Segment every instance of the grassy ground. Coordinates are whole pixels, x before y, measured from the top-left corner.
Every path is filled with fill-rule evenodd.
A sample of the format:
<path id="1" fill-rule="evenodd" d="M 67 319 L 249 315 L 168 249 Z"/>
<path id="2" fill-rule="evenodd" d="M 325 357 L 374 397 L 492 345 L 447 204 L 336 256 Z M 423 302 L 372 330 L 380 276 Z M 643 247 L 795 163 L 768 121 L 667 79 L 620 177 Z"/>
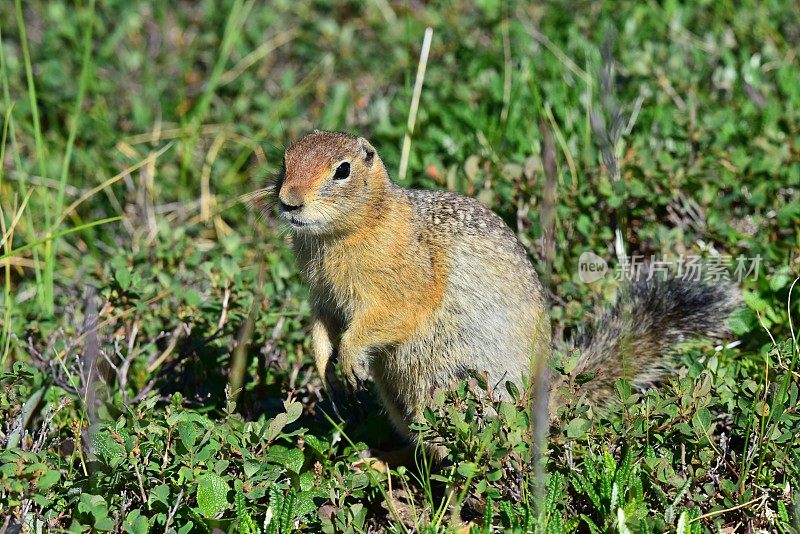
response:
<path id="1" fill-rule="evenodd" d="M 366 3 L 221 1 L 177 2 L 5 1 L 0 5 L 2 142 L 0 146 L 0 532 L 76 530 L 279 532 L 473 529 L 557 532 L 800 532 L 800 424 L 797 361 L 798 298 L 789 296 L 800 267 L 800 27 L 793 2 L 555 2 L 538 5 L 501 1 L 420 3 L 374 0 Z M 527 247 L 550 292 L 556 337 L 565 337 L 612 298 L 619 284 L 611 275 L 589 285 L 578 277 L 578 257 L 590 250 L 617 266 L 613 244 L 618 227 L 628 253 L 655 257 L 700 256 L 735 269 L 737 257 L 762 259 L 759 271 L 742 282 L 747 308 L 732 320 L 736 348 L 695 343 L 681 353 L 680 371 L 657 391 L 642 393 L 618 384 L 619 409 L 600 414 L 577 401 L 562 409 L 549 437 L 544 480 L 533 476 L 525 399 L 487 409 L 467 383 L 431 412 L 418 431 L 450 449 L 447 467 L 377 473 L 353 467 L 360 449 L 398 442 L 370 395 L 351 400 L 346 421 L 333 420 L 309 358 L 308 305 L 281 227 L 238 201 L 278 170 L 283 145 L 315 127 L 356 132 L 372 140 L 398 182 L 418 187 L 448 188 L 478 197 L 506 219 Z M 398 175 L 425 27 L 433 36 L 404 178 Z M 558 368 L 569 376 L 572 355 L 566 354 Z"/>

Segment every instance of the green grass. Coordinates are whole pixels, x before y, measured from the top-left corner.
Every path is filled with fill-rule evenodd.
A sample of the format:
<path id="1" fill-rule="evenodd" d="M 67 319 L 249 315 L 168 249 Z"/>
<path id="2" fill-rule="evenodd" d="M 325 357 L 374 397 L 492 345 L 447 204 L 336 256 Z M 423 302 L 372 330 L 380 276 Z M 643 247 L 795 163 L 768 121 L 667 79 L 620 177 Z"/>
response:
<path id="1" fill-rule="evenodd" d="M 441 1 L 430 5 L 379 0 L 364 3 L 223 1 L 178 3 L 6 1 L 0 9 L 0 66 L 2 133 L 0 155 L 0 274 L 0 523 L 44 530 L 308 532 L 424 531 L 655 532 L 718 532 L 725 528 L 800 533 L 800 425 L 798 377 L 800 206 L 800 28 L 791 3 L 776 1 L 746 3 L 606 2 L 592 4 Z M 535 479 L 527 397 L 508 402 L 480 400 L 481 375 L 440 397 L 415 430 L 448 450 L 446 466 L 376 472 L 355 467 L 364 447 L 390 448 L 399 441 L 368 392 L 346 401 L 346 421 L 335 419 L 310 358 L 308 301 L 281 224 L 238 201 L 278 171 L 284 145 L 316 126 L 368 136 L 394 175 L 400 167 L 408 124 L 413 123 L 404 186 L 451 189 L 482 199 L 514 228 L 548 287 L 555 337 L 566 337 L 610 301 L 620 285 L 611 275 L 589 285 L 578 278 L 578 257 L 591 250 L 617 267 L 616 230 L 628 255 L 762 258 L 760 273 L 742 282 L 746 308 L 731 321 L 738 346 L 719 349 L 704 341 L 683 348 L 675 375 L 655 391 L 638 392 L 619 382 L 616 409 L 599 411 L 575 400 L 558 411 L 547 439 L 543 480 Z M 417 110 L 411 110 L 424 31 L 430 26 L 433 36 Z M 573 377 L 574 355 L 564 353 L 554 363 L 569 393 L 588 377 Z"/>

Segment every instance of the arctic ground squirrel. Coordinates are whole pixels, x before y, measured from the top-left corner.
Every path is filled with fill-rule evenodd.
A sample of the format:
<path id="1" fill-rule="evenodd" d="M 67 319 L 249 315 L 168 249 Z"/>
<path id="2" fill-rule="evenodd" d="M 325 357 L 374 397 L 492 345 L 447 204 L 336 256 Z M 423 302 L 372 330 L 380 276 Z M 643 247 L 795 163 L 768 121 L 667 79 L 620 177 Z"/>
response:
<path id="1" fill-rule="evenodd" d="M 342 133 L 316 130 L 288 146 L 275 188 L 280 215 L 290 226 L 299 271 L 309 288 L 313 316 L 311 339 L 315 363 L 325 385 L 332 379 L 332 362 L 338 362 L 343 380 L 352 389 L 371 378 L 396 429 L 412 438 L 408 425 L 419 418 L 438 388 L 447 388 L 466 378 L 470 370 L 488 373 L 489 385 L 504 395 L 506 380 L 522 386 L 538 358 L 548 362 L 553 351 L 547 302 L 540 281 L 523 246 L 501 218 L 476 200 L 451 192 L 407 189 L 394 184 L 375 148 L 366 139 Z M 639 388 L 656 382 L 672 367 L 667 356 L 674 343 L 697 336 L 722 334 L 726 318 L 738 303 L 737 293 L 731 285 L 710 285 L 699 282 L 654 279 L 631 283 L 615 306 L 600 315 L 570 343 L 581 355 L 575 372 L 591 372 L 597 376 L 582 387 L 588 400 L 601 403 L 614 397 L 613 382 L 623 377 Z M 558 405 L 555 387 L 549 405 Z"/>

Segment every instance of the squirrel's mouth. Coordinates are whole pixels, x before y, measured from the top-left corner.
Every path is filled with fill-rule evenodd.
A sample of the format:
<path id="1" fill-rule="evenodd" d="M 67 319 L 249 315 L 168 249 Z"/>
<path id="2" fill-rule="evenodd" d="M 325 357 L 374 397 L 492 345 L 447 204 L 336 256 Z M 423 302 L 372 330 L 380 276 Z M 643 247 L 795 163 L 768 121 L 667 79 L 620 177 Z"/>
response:
<path id="1" fill-rule="evenodd" d="M 289 222 L 293 229 L 310 229 L 319 225 L 314 221 L 310 221 L 302 219 L 296 216 L 284 214 L 284 218 Z"/>

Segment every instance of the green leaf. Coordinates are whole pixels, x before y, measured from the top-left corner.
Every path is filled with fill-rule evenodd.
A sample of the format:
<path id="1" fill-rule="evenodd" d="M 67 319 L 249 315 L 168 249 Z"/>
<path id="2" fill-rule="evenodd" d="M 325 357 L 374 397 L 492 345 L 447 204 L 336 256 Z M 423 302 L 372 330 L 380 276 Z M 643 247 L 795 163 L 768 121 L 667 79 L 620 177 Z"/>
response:
<path id="1" fill-rule="evenodd" d="M 772 291 L 776 292 L 788 285 L 793 279 L 788 266 L 784 266 L 779 269 L 769 277 L 769 284 Z"/>
<path id="2" fill-rule="evenodd" d="M 625 380 L 617 380 L 614 384 L 616 390 L 622 402 L 625 403 L 632 394 L 632 389 L 629 383 Z"/>
<path id="3" fill-rule="evenodd" d="M 517 421 L 517 411 L 515 405 L 508 402 L 501 402 L 499 408 L 499 412 L 510 426 L 512 424 Z"/>
<path id="4" fill-rule="evenodd" d="M 108 518 L 108 506 L 103 496 L 84 493 L 80 496 L 78 507 L 78 513 L 90 515 L 92 517 L 94 526 L 99 530 L 111 530 L 114 526 L 114 522 Z"/>
<path id="5" fill-rule="evenodd" d="M 591 372 L 585 372 L 579 374 L 575 377 L 575 381 L 577 385 L 582 385 L 590 381 L 595 378 L 595 373 Z"/>
<path id="6" fill-rule="evenodd" d="M 198 291 L 192 288 L 189 288 L 183 291 L 184 302 L 189 306 L 195 307 L 200 305 L 202 301 L 202 297 Z"/>
<path id="7" fill-rule="evenodd" d="M 114 274 L 115 278 L 120 286 L 122 290 L 126 290 L 130 287 L 131 279 L 131 274 L 130 270 L 126 268 L 117 269 Z"/>
<path id="8" fill-rule="evenodd" d="M 170 503 L 169 497 L 170 493 L 170 488 L 165 484 L 159 484 L 153 488 L 150 492 L 148 499 L 148 504 L 153 505 L 151 504 L 157 502 L 162 504 L 166 507 L 168 507 Z"/>
<path id="9" fill-rule="evenodd" d="M 789 516 L 787 508 L 784 502 L 779 500 L 777 504 L 778 514 L 781 519 L 784 523 L 789 523 Z"/>
<path id="10" fill-rule="evenodd" d="M 497 469 L 497 470 L 490 472 L 486 475 L 486 479 L 491 482 L 495 482 L 499 480 L 503 477 L 503 470 L 501 469 Z"/>
<path id="11" fill-rule="evenodd" d="M 177 425 L 178 433 L 183 444 L 188 451 L 193 451 L 199 433 L 198 432 L 197 425 L 190 421 L 183 421 Z"/>
<path id="12" fill-rule="evenodd" d="M 324 457 L 330 448 L 330 444 L 311 434 L 307 434 L 303 436 L 303 438 L 306 444 L 310 446 L 318 455 Z"/>
<path id="13" fill-rule="evenodd" d="M 263 464 L 259 461 L 250 459 L 244 460 L 243 469 L 245 478 L 250 478 L 258 472 L 261 468 Z"/>
<path id="14" fill-rule="evenodd" d="M 475 463 L 471 462 L 463 462 L 457 467 L 457 472 L 464 477 L 467 478 L 474 476 L 478 471 L 478 467 Z"/>
<path id="15" fill-rule="evenodd" d="M 323 500 L 327 497 L 324 492 L 310 490 L 308 491 L 301 491 L 296 494 L 296 497 L 294 509 L 294 513 L 296 517 L 301 517 L 313 512 L 318 508 L 314 501 L 314 497 Z"/>
<path id="16" fill-rule="evenodd" d="M 708 436 L 711 432 L 712 417 L 710 411 L 706 408 L 699 408 L 692 418 L 692 424 L 699 436 Z"/>
<path id="17" fill-rule="evenodd" d="M 274 445 L 268 450 L 268 454 L 267 456 L 270 462 L 281 466 L 295 473 L 300 473 L 305 459 L 302 451 L 297 448 L 288 449 L 285 447 Z"/>
<path id="18" fill-rule="evenodd" d="M 237 265 L 235 261 L 227 257 L 223 257 L 220 261 L 220 265 L 221 269 L 227 278 L 232 279 L 239 270 Z"/>
<path id="19" fill-rule="evenodd" d="M 90 440 L 95 453 L 102 460 L 113 467 L 117 465 L 127 457 L 127 452 L 124 445 L 120 443 L 120 439 L 124 440 L 126 436 L 119 432 L 115 432 L 116 436 L 112 436 L 111 431 L 102 425 L 93 425 L 89 430 Z"/>
<path id="20" fill-rule="evenodd" d="M 285 413 L 278 413 L 274 419 L 270 421 L 268 428 L 267 436 L 267 440 L 271 441 L 278 437 L 283 429 L 286 425 L 288 421 L 287 414 Z"/>
<path id="21" fill-rule="evenodd" d="M 94 525 L 97 530 L 102 531 L 110 531 L 114 528 L 115 524 L 114 520 L 108 517 L 102 517 L 95 520 L 95 524 Z"/>
<path id="22" fill-rule="evenodd" d="M 228 470 L 229 464 L 230 466 L 230 461 L 226 460 L 219 460 L 214 463 L 213 467 L 213 471 L 221 475 Z"/>
<path id="23" fill-rule="evenodd" d="M 513 402 L 518 402 L 520 398 L 520 394 L 519 389 L 515 383 L 511 381 L 506 381 L 505 384 L 506 389 L 511 397 L 515 401 Z"/>
<path id="24" fill-rule="evenodd" d="M 217 474 L 209 472 L 199 477 L 196 494 L 197 503 L 200 510 L 203 515 L 208 518 L 213 518 L 220 514 L 228 506 L 227 494 L 230 488 L 227 482 Z"/>
<path id="25" fill-rule="evenodd" d="M 36 484 L 38 489 L 42 491 L 45 491 L 51 487 L 59 481 L 61 475 L 59 470 L 55 469 L 51 469 L 42 474 L 37 480 Z"/>
<path id="26" fill-rule="evenodd" d="M 147 534 L 149 531 L 149 522 L 147 517 L 141 515 L 141 511 L 137 509 L 129 512 L 124 521 L 122 527 L 124 532 L 127 532 L 133 534 Z"/>
<path id="27" fill-rule="evenodd" d="M 566 433 L 568 438 L 575 439 L 579 438 L 585 435 L 586 431 L 591 427 L 591 422 L 583 418 L 577 418 L 570 421 L 566 427 Z"/>
<path id="28" fill-rule="evenodd" d="M 289 424 L 295 421 L 301 416 L 303 407 L 300 402 L 292 402 L 285 406 L 286 412 L 286 424 Z"/>
<path id="29" fill-rule="evenodd" d="M 757 317 L 753 311 L 748 308 L 742 307 L 735 311 L 734 311 L 728 319 L 728 323 L 733 333 L 737 335 L 743 335 L 752 330 L 757 324 Z"/>
<path id="30" fill-rule="evenodd" d="M 314 486 L 316 477 L 314 471 L 306 471 L 299 475 L 298 483 L 300 490 L 305 491 L 311 490 Z"/>

